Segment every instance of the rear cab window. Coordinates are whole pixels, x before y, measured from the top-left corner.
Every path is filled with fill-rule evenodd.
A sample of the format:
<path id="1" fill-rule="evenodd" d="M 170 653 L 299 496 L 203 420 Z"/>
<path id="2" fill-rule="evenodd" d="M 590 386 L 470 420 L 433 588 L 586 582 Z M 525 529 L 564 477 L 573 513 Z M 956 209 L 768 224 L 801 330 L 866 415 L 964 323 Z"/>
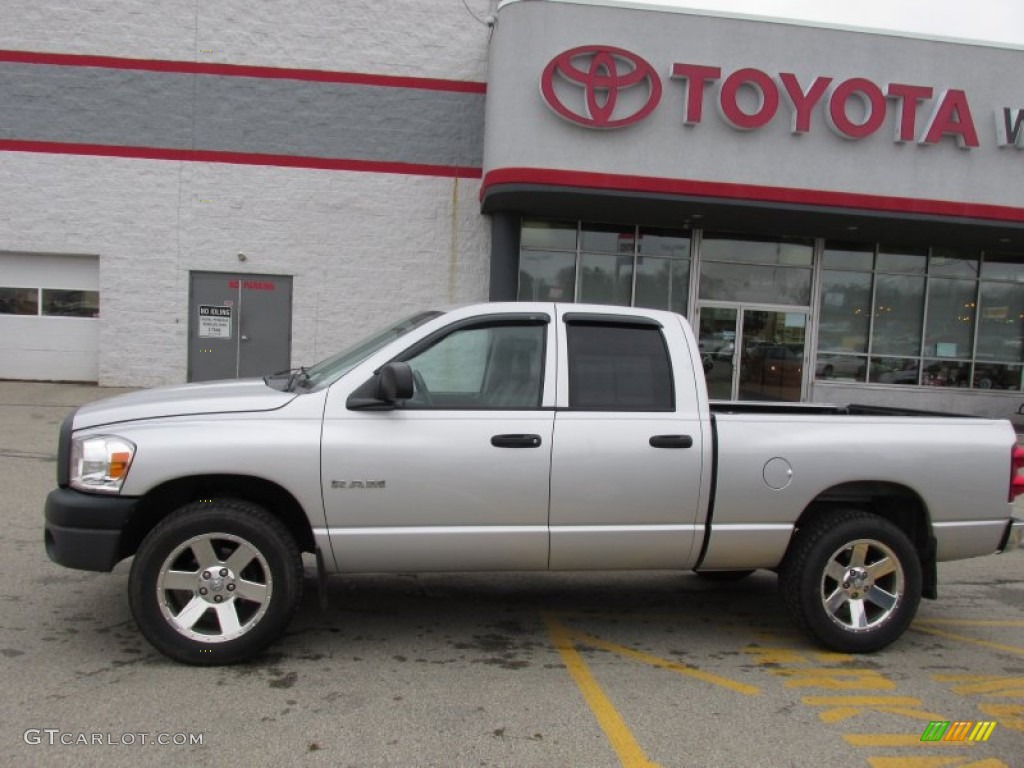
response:
<path id="1" fill-rule="evenodd" d="M 568 359 L 568 404 L 570 409 L 581 410 L 670 412 L 675 409 L 672 368 L 668 350 L 659 322 L 640 317 L 604 317 L 570 313 L 565 316 Z"/>

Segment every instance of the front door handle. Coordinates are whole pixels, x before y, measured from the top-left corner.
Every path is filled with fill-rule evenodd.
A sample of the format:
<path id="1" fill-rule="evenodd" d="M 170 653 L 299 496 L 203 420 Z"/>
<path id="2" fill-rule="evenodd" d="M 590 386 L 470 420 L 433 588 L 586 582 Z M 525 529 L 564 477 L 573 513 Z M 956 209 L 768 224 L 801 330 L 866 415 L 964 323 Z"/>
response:
<path id="1" fill-rule="evenodd" d="M 649 443 L 653 448 L 690 448 L 693 444 L 693 438 L 689 435 L 657 435 L 650 438 Z"/>
<path id="2" fill-rule="evenodd" d="M 503 435 L 496 435 L 491 438 L 491 443 L 493 447 L 512 448 L 533 448 L 540 447 L 542 443 L 541 436 L 534 434 L 505 434 Z"/>

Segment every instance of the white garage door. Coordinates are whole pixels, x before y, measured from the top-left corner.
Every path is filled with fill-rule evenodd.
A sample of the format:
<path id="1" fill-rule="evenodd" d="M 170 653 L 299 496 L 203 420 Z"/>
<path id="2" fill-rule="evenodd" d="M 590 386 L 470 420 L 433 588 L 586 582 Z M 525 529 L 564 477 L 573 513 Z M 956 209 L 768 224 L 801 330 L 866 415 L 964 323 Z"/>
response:
<path id="1" fill-rule="evenodd" d="M 99 298 L 99 269 L 97 256 L 11 253 L 0 253 L 0 378 L 63 381 L 94 381 L 98 380 Z"/>

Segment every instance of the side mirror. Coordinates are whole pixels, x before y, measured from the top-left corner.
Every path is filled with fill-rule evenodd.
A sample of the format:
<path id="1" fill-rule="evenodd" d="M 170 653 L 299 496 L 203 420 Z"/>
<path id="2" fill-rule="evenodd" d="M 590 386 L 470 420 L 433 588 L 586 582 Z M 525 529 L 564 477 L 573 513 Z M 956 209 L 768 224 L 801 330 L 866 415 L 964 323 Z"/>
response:
<path id="1" fill-rule="evenodd" d="M 413 374 L 409 364 L 402 362 L 393 362 L 385 365 L 371 378 L 366 381 L 349 396 L 346 405 L 349 410 L 389 410 L 394 408 L 397 401 L 413 398 L 414 393 Z"/>
<path id="2" fill-rule="evenodd" d="M 412 370 L 408 363 L 402 362 L 392 362 L 384 365 L 377 374 L 374 395 L 376 399 L 388 404 L 392 404 L 398 401 L 412 398 L 414 394 L 414 382 Z"/>

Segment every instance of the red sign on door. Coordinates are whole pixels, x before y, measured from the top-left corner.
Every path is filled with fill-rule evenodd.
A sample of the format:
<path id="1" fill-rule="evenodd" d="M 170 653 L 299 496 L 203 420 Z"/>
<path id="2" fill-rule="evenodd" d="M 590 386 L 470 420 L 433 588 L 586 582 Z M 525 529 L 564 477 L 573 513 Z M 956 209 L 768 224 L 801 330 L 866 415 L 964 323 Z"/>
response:
<path id="1" fill-rule="evenodd" d="M 272 291 L 277 289 L 275 283 L 271 281 L 264 281 L 244 280 L 241 284 L 243 289 L 250 290 Z M 239 280 L 230 280 L 227 285 L 231 289 L 238 289 L 239 285 Z"/>

